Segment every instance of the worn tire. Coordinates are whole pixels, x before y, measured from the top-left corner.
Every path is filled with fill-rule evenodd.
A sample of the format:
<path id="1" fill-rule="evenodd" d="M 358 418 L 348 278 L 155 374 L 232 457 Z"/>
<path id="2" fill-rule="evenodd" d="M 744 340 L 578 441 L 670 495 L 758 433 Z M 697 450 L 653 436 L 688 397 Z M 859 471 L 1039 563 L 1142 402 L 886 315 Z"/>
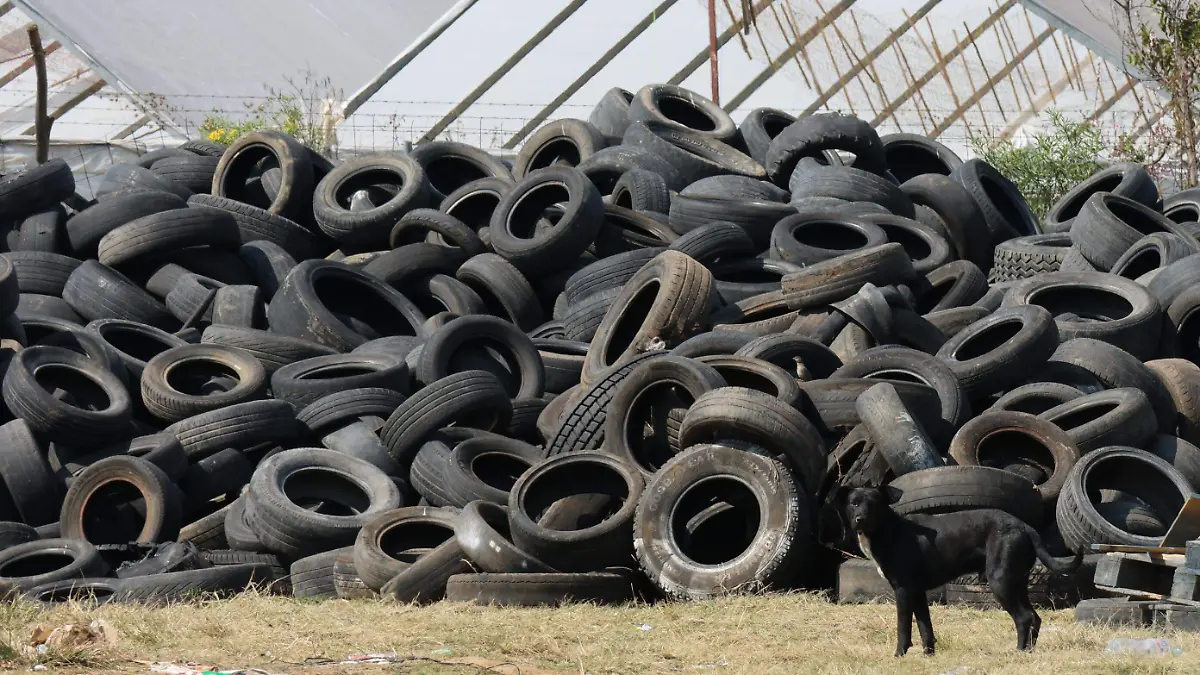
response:
<path id="1" fill-rule="evenodd" d="M 1146 367 L 1150 369 L 1166 388 L 1175 406 L 1177 415 L 1173 428 L 1179 437 L 1193 443 L 1200 441 L 1200 368 L 1193 362 L 1182 359 L 1170 358 L 1144 362 Z"/>
<path id="2" fill-rule="evenodd" d="M 244 449 L 266 442 L 285 443 L 298 438 L 299 432 L 295 419 L 295 408 L 287 401 L 263 400 L 236 404 L 190 417 L 168 426 L 164 431 L 175 435 L 183 446 L 190 461 L 196 461 L 229 447 Z"/>
<path id="3" fill-rule="evenodd" d="M 964 510 L 993 508 L 1007 512 L 1034 527 L 1042 523 L 1043 509 L 1041 497 L 1029 479 L 1017 474 L 985 466 L 944 466 L 906 474 L 891 481 L 889 486 L 900 493 L 899 499 L 891 506 L 899 515 L 951 513 Z"/>
<path id="4" fill-rule="evenodd" d="M 765 165 L 771 142 L 797 120 L 794 116 L 784 111 L 770 108 L 756 108 L 747 115 L 739 126 L 740 133 L 749 155 L 758 162 Z"/>
<path id="5" fill-rule="evenodd" d="M 262 365 L 252 354 L 232 348 L 213 345 L 187 345 L 166 350 L 152 358 L 146 365 L 141 378 L 141 397 L 148 411 L 157 418 L 170 423 L 211 410 L 256 399 L 265 395 L 267 384 L 266 372 Z M 213 386 L 211 377 L 232 377 L 234 383 L 231 387 Z"/>
<path id="6" fill-rule="evenodd" d="M 1108 343 L 1141 358 L 1150 358 L 1157 350 L 1162 321 L 1162 310 L 1152 294 L 1138 283 L 1114 275 L 1091 272 L 1056 272 L 1020 281 L 1010 287 L 1002 302 L 1003 307 L 1022 305 L 1041 305 L 1054 314 L 1060 342 L 1065 342 L 1078 338 L 1090 338 Z"/>
<path id="7" fill-rule="evenodd" d="M 1131 199 L 1152 208 L 1156 207 L 1159 201 L 1159 193 L 1154 181 L 1143 166 L 1133 163 L 1120 163 L 1103 168 L 1068 191 L 1052 206 L 1043 219 L 1043 229 L 1047 232 L 1067 232 L 1071 230 L 1075 220 L 1089 198 L 1100 192 L 1107 192 Z"/>
<path id="8" fill-rule="evenodd" d="M 1076 388 L 1068 385 L 1055 382 L 1035 382 L 1013 388 L 996 400 L 987 411 L 995 411 L 1005 410 L 1039 415 L 1061 404 L 1074 400 L 1083 396 L 1083 392 Z"/>
<path id="9" fill-rule="evenodd" d="M 787 127 L 771 141 L 764 166 L 770 179 L 777 185 L 784 186 L 802 158 L 818 156 L 821 152 L 831 150 L 842 150 L 855 154 L 855 166 L 862 170 L 882 173 L 888 168 L 883 144 L 875 130 L 865 122 L 853 116 L 836 113 L 819 113 L 802 118 Z"/>
<path id="10" fill-rule="evenodd" d="M 808 265 L 866 249 L 882 245 L 888 242 L 888 235 L 877 226 L 854 217 L 843 215 L 835 211 L 806 211 L 778 220 L 771 234 L 771 253 L 773 257 L 799 265 Z"/>
<path id="11" fill-rule="evenodd" d="M 506 166 L 499 160 L 485 151 L 466 144 L 450 141 L 431 141 L 415 145 L 409 155 L 424 168 L 429 181 L 431 196 L 434 203 L 440 202 L 457 189 L 473 181 L 485 178 L 496 178 L 511 183 L 512 175 Z"/>
<path id="12" fill-rule="evenodd" d="M 946 233 L 960 259 L 972 262 L 985 272 L 989 270 L 994 260 L 991 232 L 982 210 L 971 192 L 954 179 L 938 174 L 924 174 L 912 178 L 902 183 L 900 188 L 916 206 L 929 208 L 937 215 L 946 229 Z"/>
<path id="13" fill-rule="evenodd" d="M 1071 228 L 1071 240 L 1089 262 L 1101 270 L 1111 270 L 1124 253 L 1144 236 L 1158 232 L 1173 233 L 1192 243 L 1196 242 L 1195 238 L 1185 230 L 1156 211 L 1131 199 L 1108 193 L 1097 193 L 1087 200 Z"/>
<path id="14" fill-rule="evenodd" d="M 1108 388 L 1129 387 L 1143 391 L 1153 407 L 1159 430 L 1164 431 L 1172 429 L 1177 414 L 1170 393 L 1160 380 L 1139 360 L 1127 352 L 1104 342 L 1083 338 L 1078 338 L 1061 344 L 1049 361 L 1047 369 L 1060 368 L 1065 371 L 1081 370 L 1094 376 Z"/>
<path id="15" fill-rule="evenodd" d="M 1045 273 L 1058 271 L 1072 244 L 1070 236 L 1064 233 L 1052 233 L 1024 236 L 1001 242 L 995 248 L 991 277 L 997 281 L 1004 281 L 1034 277 Z"/>
<path id="16" fill-rule="evenodd" d="M 631 169 L 618 180 L 609 198 L 613 205 L 639 212 L 669 213 L 671 201 L 671 194 L 664 178 L 655 172 L 640 169 Z"/>
<path id="17" fill-rule="evenodd" d="M 417 208 L 423 208 L 431 202 L 430 185 L 424 168 L 409 155 L 366 155 L 353 158 L 339 164 L 317 184 L 313 199 L 313 215 L 322 232 L 342 244 L 366 249 L 381 248 L 388 238 L 393 226 L 407 213 Z M 365 189 L 371 197 L 371 207 L 362 212 L 351 208 L 351 195 Z"/>
<path id="18" fill-rule="evenodd" d="M 582 120 L 566 118 L 552 121 L 543 126 L 525 139 L 513 165 L 512 175 L 519 180 L 527 177 L 535 171 L 558 166 L 576 167 L 580 162 L 606 146 L 606 142 L 603 133 L 592 124 Z"/>
<path id="19" fill-rule="evenodd" d="M 425 384 L 430 384 L 455 372 L 467 369 L 486 369 L 500 378 L 511 398 L 537 398 L 545 392 L 545 368 L 533 341 L 510 323 L 491 316 L 468 316 L 454 319 L 433 334 L 422 349 L 416 372 L 417 379 Z M 488 350 L 499 351 L 499 356 L 488 356 Z M 515 366 L 516 372 L 508 370 Z"/>
<path id="20" fill-rule="evenodd" d="M 390 355 L 354 353 L 315 357 L 289 364 L 276 370 L 270 378 L 273 397 L 300 407 L 307 406 L 322 397 L 338 391 L 367 387 L 377 387 L 391 389 L 403 393 L 408 390 L 408 367 L 405 362 Z"/>
<path id="21" fill-rule="evenodd" d="M 265 331 L 244 327 L 214 325 L 206 328 L 202 334 L 201 341 L 208 344 L 220 345 L 246 351 L 254 355 L 270 375 L 282 367 L 296 362 L 321 356 L 330 356 L 336 354 L 335 350 L 322 344 Z"/>
<path id="22" fill-rule="evenodd" d="M 948 442 L 953 433 L 972 416 L 969 399 L 961 383 L 947 364 L 937 358 L 910 348 L 894 346 L 868 348 L 848 361 L 831 376 L 837 378 L 867 378 L 912 380 L 935 389 L 941 402 L 940 410 L 941 424 L 925 427 L 939 447 Z"/>
<path id="23" fill-rule="evenodd" d="M 52 538 L 25 543 L 0 551 L 0 594 L 10 597 L 43 584 L 70 579 L 105 577 L 110 571 L 108 565 L 104 562 L 95 546 L 85 541 L 60 538 Z"/>
<path id="24" fill-rule="evenodd" d="M 1040 413 L 1039 417 L 1048 420 L 1066 431 L 1082 452 L 1086 453 L 1102 447 L 1118 445 L 1140 447 L 1153 437 L 1157 429 L 1154 412 L 1146 395 L 1137 389 L 1126 387 L 1097 392 L 1076 398 Z"/>
<path id="25" fill-rule="evenodd" d="M 180 322 L 172 316 L 165 305 L 137 286 L 118 272 L 93 260 L 88 260 L 76 268 L 70 275 L 61 291 L 61 295 L 74 310 L 90 321 L 101 319 L 124 319 L 160 328 L 174 330 Z"/>
<path id="26" fill-rule="evenodd" d="M 312 154 L 294 138 L 280 131 L 266 130 L 252 133 L 238 139 L 223 153 L 214 174 L 211 194 L 244 202 L 283 216 L 302 221 L 305 211 L 312 208 L 312 198 L 316 180 Z M 270 155 L 280 170 L 280 184 L 273 197 L 260 190 L 258 195 L 247 188 L 248 179 L 253 176 L 259 162 Z"/>
<path id="27" fill-rule="evenodd" d="M 212 246 L 221 248 L 236 249 L 242 242 L 237 223 L 228 212 L 212 209 L 177 209 L 147 215 L 113 229 L 102 237 L 98 244 L 98 259 L 102 264 L 114 267 L 144 260 L 160 259 L 164 254 L 185 248 L 200 246 Z"/>
<path id="28" fill-rule="evenodd" d="M 805 561 L 811 524 L 806 494 L 782 463 L 755 453 L 720 445 L 699 445 L 670 460 L 650 483 L 638 505 L 634 528 L 634 546 L 640 564 L 655 585 L 671 597 L 700 599 L 733 593 L 755 592 L 789 581 Z M 705 491 L 740 509 L 757 508 L 759 515 L 758 526 L 751 531 L 732 514 L 698 521 L 708 505 L 702 501 Z M 696 525 L 683 529 L 675 523 L 688 518 Z M 721 522 L 731 528 L 722 533 Z"/>
<path id="29" fill-rule="evenodd" d="M 523 331 L 531 331 L 543 322 L 544 316 L 536 294 L 527 277 L 505 259 L 493 253 L 485 253 L 470 258 L 459 267 L 455 276 L 478 294 L 487 308 L 488 313 L 510 321 Z"/>
<path id="30" fill-rule="evenodd" d="M 325 449 L 305 448 L 284 451 L 266 459 L 256 469 L 247 492 L 254 508 L 247 512 L 247 522 L 263 544 L 273 552 L 294 559 L 318 552 L 352 544 L 360 529 L 379 514 L 400 506 L 401 496 L 396 484 L 379 469 L 365 461 Z M 295 497 L 328 500 L 348 506 L 348 515 L 333 515 L 308 510 L 294 501 Z M 337 482 L 313 480 L 305 486 L 283 488 L 296 475 L 312 476 L 317 471 L 322 471 Z"/>
<path id="31" fill-rule="evenodd" d="M 5 459 L 0 464 L 0 477 L 6 494 L 2 498 L 6 503 L 0 509 L 8 520 L 20 520 L 29 525 L 39 526 L 54 522 L 58 519 L 63 498 L 62 487 L 30 427 L 23 419 L 17 419 L 0 426 L 0 455 Z"/>
<path id="32" fill-rule="evenodd" d="M 341 264 L 322 260 L 307 260 L 293 268 L 268 307 L 267 316 L 272 331 L 326 345 L 340 351 L 348 351 L 372 339 L 389 335 L 421 335 L 425 317 L 410 301 L 397 291 L 374 278 Z M 333 308 L 326 303 L 336 299 L 340 302 Z M 353 320 L 348 324 L 344 320 L 345 316 Z"/>
<path id="33" fill-rule="evenodd" d="M 723 377 L 712 367 L 697 361 L 676 356 L 666 356 L 646 361 L 630 372 L 618 385 L 607 411 L 604 450 L 638 469 L 647 480 L 671 457 L 681 450 L 678 434 L 673 439 L 669 427 L 671 414 L 681 416 L 702 394 L 727 385 Z M 647 437 L 646 426 L 653 431 Z"/>
<path id="34" fill-rule="evenodd" d="M 789 307 L 801 309 L 823 305 L 845 299 L 858 292 L 865 283 L 872 283 L 879 287 L 912 281 L 917 275 L 908 256 L 899 244 L 888 243 L 880 246 L 841 256 L 811 265 L 800 271 L 785 275 L 782 282 L 782 289 Z"/>
<path id="35" fill-rule="evenodd" d="M 686 448 L 697 444 L 727 440 L 743 441 L 760 446 L 773 456 L 780 457 L 795 471 L 808 494 L 815 494 L 824 473 L 826 446 L 815 426 L 795 408 L 766 393 L 740 387 L 722 387 L 710 391 L 698 397 L 685 416 L 680 429 L 680 448 Z"/>
<path id="36" fill-rule="evenodd" d="M 1097 512 L 1088 492 L 1091 479 L 1098 480 L 1107 487 L 1124 491 L 1142 500 L 1164 522 L 1172 521 L 1193 491 L 1193 486 L 1165 460 L 1144 451 L 1128 447 L 1114 446 L 1087 453 L 1076 464 L 1068 477 L 1057 505 L 1056 517 L 1063 538 L 1070 549 L 1079 551 L 1093 544 L 1123 544 L 1139 546 L 1158 546 L 1161 538 L 1136 535 L 1120 530 Z"/>
<path id="37" fill-rule="evenodd" d="M 989 395 L 1004 391 L 1023 381 L 1029 373 L 1041 366 L 1055 352 L 1059 342 L 1058 331 L 1051 313 L 1040 306 L 1024 305 L 1000 310 L 969 326 L 945 343 L 936 355 L 948 364 L 972 400 L 979 400 Z"/>
<path id="38" fill-rule="evenodd" d="M 601 374 L 649 347 L 652 339 L 661 340 L 668 350 L 705 327 L 712 301 L 713 286 L 711 273 L 698 262 L 678 252 L 666 251 L 647 264 L 625 284 L 600 326 L 585 359 L 583 381 L 595 381 Z"/>
<path id="39" fill-rule="evenodd" d="M 88 357 L 60 347 L 39 346 L 25 349 L 17 353 L 9 363 L 3 382 L 3 398 L 10 412 L 26 421 L 33 430 L 54 441 L 78 444 L 116 440 L 127 433 L 132 414 L 132 401 L 123 383 L 100 363 Z M 59 387 L 61 399 L 52 392 Z"/>
<path id="40" fill-rule="evenodd" d="M 103 459 L 85 469 L 76 477 L 64 499 L 59 522 L 62 537 L 87 541 L 93 544 L 158 543 L 175 541 L 183 524 L 183 494 L 158 467 L 141 458 L 126 456 Z M 144 510 L 141 525 L 122 527 L 129 515 L 121 513 L 123 505 L 114 504 L 105 510 L 104 505 L 94 503 L 104 498 L 101 489 L 116 483 L 121 483 L 134 488 L 140 495 Z"/>
<path id="41" fill-rule="evenodd" d="M 485 371 L 471 370 L 447 376 L 413 394 L 388 417 L 380 433 L 380 437 L 390 453 L 407 471 L 421 445 L 431 433 L 451 424 L 488 430 L 505 426 L 512 414 L 512 404 L 501 384 L 494 375 Z"/>
<path id="42" fill-rule="evenodd" d="M 523 474 L 510 491 L 508 505 L 510 525 L 514 543 L 530 554 L 559 570 L 571 572 L 595 571 L 611 566 L 627 566 L 633 553 L 632 529 L 635 509 L 644 487 L 643 477 L 635 468 L 613 457 L 592 453 L 578 453 L 546 459 Z M 577 509 L 573 501 L 564 502 L 567 506 L 562 515 L 571 522 L 549 522 L 541 515 L 559 499 L 585 494 L 603 494 L 609 498 L 594 505 L 580 503 Z M 617 509 L 607 502 L 620 499 L 622 503 Z"/>
<path id="43" fill-rule="evenodd" d="M 1040 225 L 1017 186 L 984 160 L 972 158 L 956 169 L 952 177 L 965 187 L 978 204 L 991 233 L 993 243 L 1019 236 L 1038 234 Z"/>
<path id="44" fill-rule="evenodd" d="M 498 574 L 521 574 L 554 573 L 555 570 L 512 543 L 507 506 L 477 500 L 466 505 L 454 522 L 455 537 L 467 558 L 483 572 Z"/>
<path id="45" fill-rule="evenodd" d="M 614 572 L 564 573 L 537 572 L 533 573 L 500 573 L 456 574 L 447 580 L 445 598 L 452 602 L 467 602 L 485 606 L 516 607 L 555 606 L 574 602 L 604 605 L 631 601 L 636 597 L 634 581 L 628 574 Z"/>
<path id="46" fill-rule="evenodd" d="M 1027 413 L 1002 411 L 984 413 L 967 423 L 954 437 L 948 454 L 961 466 L 980 465 L 1012 471 L 1032 479 L 1048 512 L 1057 500 L 1069 472 L 1080 457 L 1080 451 L 1069 435 L 1053 423 Z"/>

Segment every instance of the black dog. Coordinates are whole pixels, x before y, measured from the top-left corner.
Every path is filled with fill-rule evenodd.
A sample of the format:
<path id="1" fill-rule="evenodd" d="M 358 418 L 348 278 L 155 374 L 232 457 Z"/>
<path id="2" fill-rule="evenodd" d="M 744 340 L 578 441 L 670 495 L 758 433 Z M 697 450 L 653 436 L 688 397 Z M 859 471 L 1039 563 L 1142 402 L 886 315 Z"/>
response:
<path id="1" fill-rule="evenodd" d="M 894 590 L 898 615 L 898 642 L 895 657 L 903 656 L 912 645 L 912 621 L 915 615 L 925 654 L 933 655 L 935 642 L 926 595 L 927 591 L 967 573 L 982 573 L 999 603 L 1013 618 L 1017 631 L 1018 649 L 1028 651 L 1034 649 L 1041 622 L 1028 597 L 1028 579 L 1036 558 L 1056 574 L 1070 574 L 1082 563 L 1082 552 L 1070 563 L 1052 557 L 1033 528 L 1006 512 L 989 509 L 971 510 L 942 515 L 918 515 L 903 517 L 894 512 L 884 492 L 875 488 L 839 489 L 830 503 L 842 506 L 845 519 L 856 535 L 863 554 L 872 561 Z"/>

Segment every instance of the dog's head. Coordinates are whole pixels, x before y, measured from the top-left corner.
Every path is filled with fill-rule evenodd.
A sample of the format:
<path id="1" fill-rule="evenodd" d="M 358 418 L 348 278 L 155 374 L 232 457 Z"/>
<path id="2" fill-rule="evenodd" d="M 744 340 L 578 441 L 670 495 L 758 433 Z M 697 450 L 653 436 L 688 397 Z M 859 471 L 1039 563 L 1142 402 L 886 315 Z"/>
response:
<path id="1" fill-rule="evenodd" d="M 890 508 L 888 496 L 884 491 L 876 488 L 861 487 L 852 489 L 840 488 L 833 501 L 841 511 L 842 521 L 854 532 L 869 536 L 883 519 Z"/>

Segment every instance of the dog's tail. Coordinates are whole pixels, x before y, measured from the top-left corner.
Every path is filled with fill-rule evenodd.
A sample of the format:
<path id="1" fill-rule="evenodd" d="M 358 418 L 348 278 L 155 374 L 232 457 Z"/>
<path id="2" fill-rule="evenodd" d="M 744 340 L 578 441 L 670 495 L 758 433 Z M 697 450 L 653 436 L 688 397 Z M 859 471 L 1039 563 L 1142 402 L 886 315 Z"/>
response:
<path id="1" fill-rule="evenodd" d="M 1031 527 L 1027 527 L 1027 532 L 1033 546 L 1038 559 L 1051 571 L 1057 574 L 1064 575 L 1071 574 L 1078 570 L 1082 564 L 1084 556 L 1084 550 L 1078 551 L 1073 560 L 1055 557 L 1046 549 L 1039 533 Z"/>

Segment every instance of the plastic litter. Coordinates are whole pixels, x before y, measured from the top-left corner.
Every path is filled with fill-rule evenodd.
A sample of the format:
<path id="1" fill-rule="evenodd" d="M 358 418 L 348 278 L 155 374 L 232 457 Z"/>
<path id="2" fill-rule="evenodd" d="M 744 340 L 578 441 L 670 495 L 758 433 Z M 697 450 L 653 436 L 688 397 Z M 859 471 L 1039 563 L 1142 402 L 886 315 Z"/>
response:
<path id="1" fill-rule="evenodd" d="M 1140 639 L 1134 638 L 1121 637 L 1110 639 L 1104 652 L 1113 654 L 1170 655 L 1176 656 L 1182 654 L 1182 648 L 1172 645 L 1169 640 L 1161 638 L 1146 638 Z"/>

